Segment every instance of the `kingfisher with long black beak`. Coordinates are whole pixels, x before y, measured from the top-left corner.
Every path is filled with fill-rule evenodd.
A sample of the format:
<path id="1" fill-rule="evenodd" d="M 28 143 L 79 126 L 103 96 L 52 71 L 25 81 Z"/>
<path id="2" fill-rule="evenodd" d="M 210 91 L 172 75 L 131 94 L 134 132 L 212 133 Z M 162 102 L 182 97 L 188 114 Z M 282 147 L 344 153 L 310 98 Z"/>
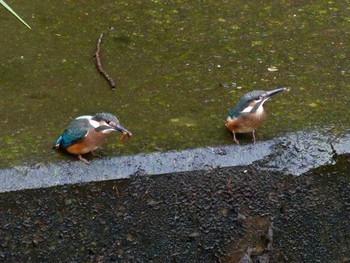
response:
<path id="1" fill-rule="evenodd" d="M 231 131 L 233 135 L 233 141 L 238 144 L 240 144 L 236 137 L 236 133 L 252 133 L 253 141 L 255 144 L 256 140 L 255 131 L 265 120 L 267 116 L 265 111 L 263 105 L 270 97 L 283 91 L 287 88 L 279 88 L 270 91 L 266 91 L 258 90 L 250 92 L 244 95 L 239 101 L 236 106 L 229 111 L 228 114 L 225 125 Z"/>
<path id="2" fill-rule="evenodd" d="M 78 117 L 70 123 L 70 124 L 56 142 L 54 148 L 59 149 L 65 150 L 69 153 L 74 154 L 82 161 L 87 164 L 90 162 L 83 157 L 82 158 L 82 154 L 90 153 L 94 154 L 94 150 L 95 150 L 104 143 L 109 133 L 117 131 L 122 133 L 121 140 L 122 141 L 132 136 L 133 134 L 120 125 L 119 120 L 113 115 L 109 113 L 98 113 L 93 116 L 87 115 Z"/>

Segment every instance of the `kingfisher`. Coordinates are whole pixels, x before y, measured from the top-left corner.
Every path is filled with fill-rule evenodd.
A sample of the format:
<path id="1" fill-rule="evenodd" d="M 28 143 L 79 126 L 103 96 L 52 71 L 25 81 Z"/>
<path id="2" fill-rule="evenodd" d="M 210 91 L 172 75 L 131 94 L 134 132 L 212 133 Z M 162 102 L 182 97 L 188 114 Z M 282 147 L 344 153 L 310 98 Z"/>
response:
<path id="1" fill-rule="evenodd" d="M 236 133 L 252 133 L 252 139 L 255 144 L 256 141 L 255 130 L 264 122 L 267 116 L 265 111 L 263 105 L 270 97 L 283 91 L 287 89 L 283 87 L 284 88 L 279 88 L 269 91 L 258 90 L 250 92 L 241 97 L 241 98 L 235 107 L 232 108 L 228 113 L 225 125 L 227 129 L 231 131 L 233 135 L 233 141 L 238 144 L 240 144 L 236 137 Z"/>
<path id="2" fill-rule="evenodd" d="M 127 130 L 122 126 L 120 125 L 119 121 L 113 114 L 109 113 L 98 113 L 93 116 L 88 115 L 80 116 L 73 120 L 66 129 L 56 142 L 54 148 L 64 150 L 72 154 L 76 155 L 82 161 L 87 164 L 90 162 L 83 157 L 82 158 L 82 154 L 90 153 L 94 155 L 94 150 L 95 150 L 104 143 L 109 133 L 116 131 L 123 133 L 120 139 L 122 141 L 132 136 L 132 133 Z"/>

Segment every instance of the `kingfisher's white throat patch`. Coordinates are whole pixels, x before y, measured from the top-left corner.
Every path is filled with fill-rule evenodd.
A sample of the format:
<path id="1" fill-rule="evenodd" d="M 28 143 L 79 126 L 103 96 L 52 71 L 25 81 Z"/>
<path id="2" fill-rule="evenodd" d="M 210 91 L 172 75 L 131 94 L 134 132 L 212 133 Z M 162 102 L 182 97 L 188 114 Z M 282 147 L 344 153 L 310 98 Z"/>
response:
<path id="1" fill-rule="evenodd" d="M 251 106 L 247 106 L 249 107 L 244 108 L 242 112 L 252 112 L 250 111 L 254 108 Z"/>
<path id="2" fill-rule="evenodd" d="M 94 120 L 92 120 L 93 116 L 87 115 L 82 115 L 84 116 L 80 116 L 75 119 L 85 119 L 89 121 L 90 125 L 94 127 L 95 128 L 99 127 L 100 125 L 100 123 Z"/>
<path id="3" fill-rule="evenodd" d="M 90 119 L 89 121 L 90 125 L 91 125 L 95 128 L 99 127 L 100 125 L 100 123 L 94 120 Z"/>
<path id="4" fill-rule="evenodd" d="M 82 115 L 84 116 L 80 116 L 75 119 L 88 119 L 89 120 L 93 118 L 93 116 L 89 115 Z"/>
<path id="5" fill-rule="evenodd" d="M 255 113 L 260 115 L 261 114 L 264 112 L 263 105 L 265 102 L 266 101 L 269 99 L 267 98 L 263 100 L 256 111 L 255 112 Z M 247 106 L 249 107 L 244 108 L 242 112 L 247 113 L 249 113 L 253 110 L 254 106 Z"/>
<path id="6" fill-rule="evenodd" d="M 109 132 L 117 131 L 113 128 L 108 128 L 110 129 L 106 129 L 102 130 L 102 133 L 107 134 L 111 133 Z"/>

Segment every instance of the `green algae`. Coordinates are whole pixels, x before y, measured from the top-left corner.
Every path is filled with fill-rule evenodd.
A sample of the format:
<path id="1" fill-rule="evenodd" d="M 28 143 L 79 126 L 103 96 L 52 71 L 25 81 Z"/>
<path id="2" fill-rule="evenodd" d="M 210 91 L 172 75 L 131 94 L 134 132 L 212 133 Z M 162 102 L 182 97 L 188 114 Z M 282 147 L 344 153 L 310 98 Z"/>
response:
<path id="1" fill-rule="evenodd" d="M 187 148 L 231 143 L 231 137 L 223 125 L 227 112 L 245 92 L 255 89 L 271 89 L 281 86 L 290 87 L 290 92 L 285 92 L 266 104 L 269 114 L 268 121 L 258 131 L 257 135 L 260 140 L 269 139 L 291 131 L 329 127 L 340 131 L 349 128 L 348 104 L 343 102 L 350 90 L 348 57 L 349 51 L 349 9 L 345 3 L 329 2 L 306 3 L 287 1 L 276 3 L 252 1 L 248 3 L 241 1 L 235 3 L 210 1 L 201 3 L 157 1 L 147 2 L 122 1 L 101 3 L 92 0 L 84 5 L 72 1 L 43 3 L 36 0 L 27 5 L 23 3 L 19 11 L 23 16 L 33 18 L 27 22 L 35 29 L 29 32 L 6 17 L 2 18 L 4 23 L 3 34 L 9 36 L 0 40 L 1 48 L 0 59 L 1 87 L 0 109 L 2 114 L 1 126 L 2 130 L 0 143 L 1 157 L 0 166 L 7 166 L 23 162 L 39 162 L 70 158 L 56 153 L 51 148 L 56 139 L 73 118 L 80 115 L 104 111 L 116 114 L 123 125 L 133 132 L 134 136 L 124 147 L 116 146 L 117 137 L 112 137 L 101 150 L 102 156 Z M 95 68 L 93 57 L 96 41 L 101 32 L 105 32 L 101 56 L 104 67 L 117 83 L 117 89 L 113 93 Z M 236 86 L 223 86 L 218 83 L 236 83 Z M 268 71 L 271 66 L 277 67 L 278 71 Z"/>

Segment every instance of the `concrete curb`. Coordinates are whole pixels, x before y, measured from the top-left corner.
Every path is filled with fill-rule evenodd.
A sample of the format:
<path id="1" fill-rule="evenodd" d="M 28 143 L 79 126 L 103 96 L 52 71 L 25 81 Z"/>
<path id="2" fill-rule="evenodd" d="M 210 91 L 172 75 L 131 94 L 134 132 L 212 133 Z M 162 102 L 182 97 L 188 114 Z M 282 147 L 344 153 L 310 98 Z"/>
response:
<path id="1" fill-rule="evenodd" d="M 51 163 L 33 166 L 18 166 L 0 170 L 0 192 L 5 192 L 39 188 L 51 187 L 60 185 L 84 183 L 111 180 L 126 178 L 138 173 L 150 174 L 152 175 L 211 169 L 221 167 L 247 166 L 259 161 L 259 168 L 266 170 L 278 171 L 286 174 L 299 175 L 323 165 L 334 163 L 336 154 L 350 154 L 350 134 L 340 138 L 329 137 L 316 133 L 299 132 L 285 135 L 269 141 L 239 146 L 233 145 L 218 147 L 210 147 L 178 151 L 173 151 L 161 153 L 157 152 L 148 154 L 142 154 L 131 156 L 123 156 L 106 159 L 94 159 L 89 166 L 79 161 L 73 162 L 65 162 Z"/>

